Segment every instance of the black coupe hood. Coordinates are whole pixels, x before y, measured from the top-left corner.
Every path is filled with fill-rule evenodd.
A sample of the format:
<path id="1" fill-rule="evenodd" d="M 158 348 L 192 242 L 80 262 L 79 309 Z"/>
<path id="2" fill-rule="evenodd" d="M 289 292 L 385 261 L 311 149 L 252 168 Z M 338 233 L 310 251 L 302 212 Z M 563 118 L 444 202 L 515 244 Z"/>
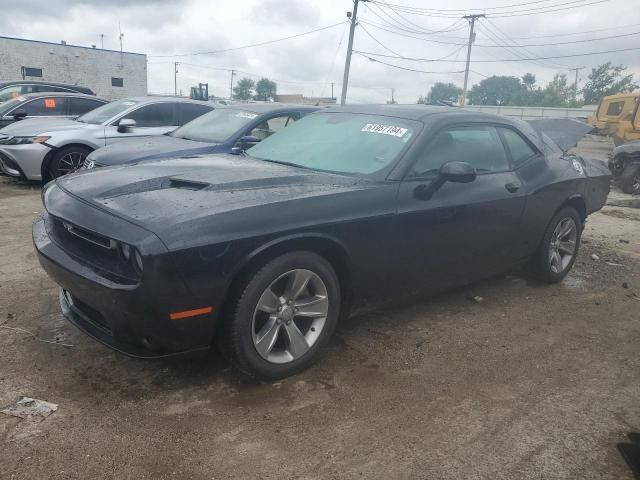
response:
<path id="1" fill-rule="evenodd" d="M 234 214 L 240 210 L 257 209 L 270 205 L 283 204 L 294 199 L 320 196 L 353 189 L 358 182 L 354 178 L 324 173 L 231 155 L 208 155 L 196 158 L 169 159 L 135 165 L 82 171 L 59 178 L 56 182 L 58 186 L 69 194 L 150 230 L 162 237 L 163 231 L 170 229 L 178 229 L 201 218 L 219 214 Z"/>
<path id="2" fill-rule="evenodd" d="M 196 155 L 205 153 L 209 153 L 215 144 L 194 141 L 175 137 L 167 135 L 149 137 L 123 140 L 108 146 L 101 148 L 93 153 L 91 157 L 96 163 L 102 166 L 109 166 L 155 159 L 181 156 Z"/>

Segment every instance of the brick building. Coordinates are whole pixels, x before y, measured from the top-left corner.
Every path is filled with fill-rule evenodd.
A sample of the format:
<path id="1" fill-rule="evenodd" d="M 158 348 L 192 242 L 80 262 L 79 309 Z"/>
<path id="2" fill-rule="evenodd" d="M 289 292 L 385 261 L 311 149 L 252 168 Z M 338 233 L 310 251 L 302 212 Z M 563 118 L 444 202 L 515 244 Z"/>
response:
<path id="1" fill-rule="evenodd" d="M 64 43 L 53 43 L 7 37 L 0 37 L 0 81 L 21 80 L 44 80 L 81 85 L 92 89 L 97 95 L 110 99 L 147 95 L 147 56 L 142 54 L 71 45 Z"/>

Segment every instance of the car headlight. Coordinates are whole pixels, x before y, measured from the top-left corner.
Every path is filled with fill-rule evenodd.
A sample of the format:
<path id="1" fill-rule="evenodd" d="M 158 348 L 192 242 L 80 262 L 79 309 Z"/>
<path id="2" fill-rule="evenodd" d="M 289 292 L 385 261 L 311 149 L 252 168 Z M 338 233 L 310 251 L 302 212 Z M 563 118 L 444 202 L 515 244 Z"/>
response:
<path id="1" fill-rule="evenodd" d="M 80 168 L 80 170 L 93 169 L 95 166 L 95 161 L 92 159 L 88 157 L 87 157 Z"/>
<path id="2" fill-rule="evenodd" d="M 6 145 L 13 145 L 36 144 L 41 144 L 46 142 L 52 137 L 48 136 L 39 136 L 23 137 L 15 136 L 8 139 L 3 142 Z"/>

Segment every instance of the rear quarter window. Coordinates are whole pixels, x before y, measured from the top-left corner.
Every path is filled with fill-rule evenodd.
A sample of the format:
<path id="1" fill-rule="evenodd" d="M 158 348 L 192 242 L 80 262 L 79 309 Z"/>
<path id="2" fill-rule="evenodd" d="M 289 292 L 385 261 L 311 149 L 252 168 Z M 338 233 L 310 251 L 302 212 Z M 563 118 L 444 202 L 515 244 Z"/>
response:
<path id="1" fill-rule="evenodd" d="M 538 153 L 516 132 L 510 129 L 502 129 L 502 133 L 507 147 L 511 155 L 511 160 L 513 168 L 517 168 L 525 163 Z"/>

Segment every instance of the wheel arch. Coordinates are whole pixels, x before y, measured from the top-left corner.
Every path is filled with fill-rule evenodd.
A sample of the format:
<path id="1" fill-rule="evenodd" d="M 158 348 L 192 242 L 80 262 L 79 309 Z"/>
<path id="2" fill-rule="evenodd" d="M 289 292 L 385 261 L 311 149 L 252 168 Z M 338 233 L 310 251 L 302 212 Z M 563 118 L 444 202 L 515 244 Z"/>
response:
<path id="1" fill-rule="evenodd" d="M 554 215 L 561 209 L 568 206 L 573 207 L 577 211 L 580 216 L 583 226 L 585 224 L 587 216 L 587 207 L 585 199 L 579 194 L 574 194 L 565 200 L 554 213 Z"/>
<path id="2" fill-rule="evenodd" d="M 257 248 L 248 255 L 239 264 L 231 275 L 232 279 L 227 290 L 222 309 L 223 316 L 234 299 L 239 294 L 244 282 L 262 266 L 280 255 L 293 251 L 308 251 L 321 256 L 332 266 L 338 278 L 342 305 L 341 311 L 344 315 L 348 310 L 350 295 L 350 267 L 346 248 L 338 239 L 322 234 L 296 234 L 273 240 Z"/>
<path id="3" fill-rule="evenodd" d="M 51 149 L 45 156 L 42 162 L 41 169 L 42 180 L 45 182 L 51 180 L 49 172 L 49 166 L 52 160 L 58 152 L 62 149 L 73 146 L 78 146 L 90 149 L 90 151 L 94 151 L 97 147 L 85 143 L 75 141 L 77 142 L 70 142 L 66 144 L 56 146 Z"/>

